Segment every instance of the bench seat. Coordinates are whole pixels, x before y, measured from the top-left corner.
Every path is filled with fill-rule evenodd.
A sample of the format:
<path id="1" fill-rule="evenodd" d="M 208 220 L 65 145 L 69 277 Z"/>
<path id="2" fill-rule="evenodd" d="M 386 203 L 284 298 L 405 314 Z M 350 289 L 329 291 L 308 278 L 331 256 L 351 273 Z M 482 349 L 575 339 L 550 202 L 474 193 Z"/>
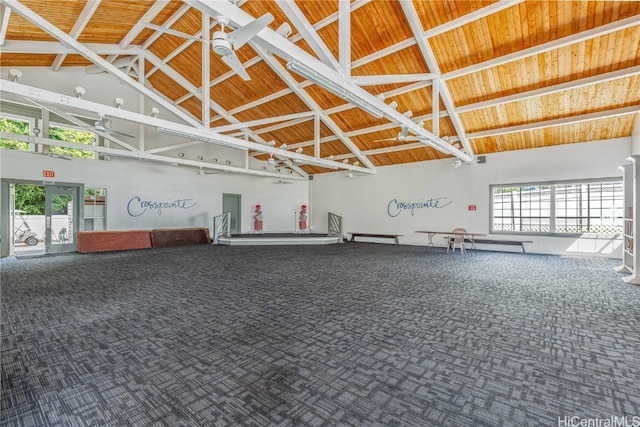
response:
<path id="1" fill-rule="evenodd" d="M 527 253 L 526 252 L 524 244 L 527 243 L 534 243 L 530 240 L 507 240 L 487 238 L 481 238 L 473 239 L 465 238 L 465 243 L 478 244 L 487 244 L 506 245 L 521 246 L 523 253 Z"/>
<path id="2" fill-rule="evenodd" d="M 403 235 L 393 234 L 370 233 L 368 233 L 350 232 L 351 236 L 351 237 L 350 241 L 355 242 L 355 237 L 359 237 L 382 238 L 392 238 L 395 240 L 395 244 L 399 246 L 399 241 L 398 237 Z"/>

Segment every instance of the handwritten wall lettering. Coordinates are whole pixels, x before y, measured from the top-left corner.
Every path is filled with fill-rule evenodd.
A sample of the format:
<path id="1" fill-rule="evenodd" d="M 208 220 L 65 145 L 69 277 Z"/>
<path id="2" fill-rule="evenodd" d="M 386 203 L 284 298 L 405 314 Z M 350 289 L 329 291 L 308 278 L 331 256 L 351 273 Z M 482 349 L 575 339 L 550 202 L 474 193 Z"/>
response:
<path id="1" fill-rule="evenodd" d="M 197 205 L 197 203 L 191 201 L 194 199 L 180 199 L 164 201 L 142 200 L 140 197 L 136 196 L 131 198 L 127 204 L 127 211 L 130 216 L 137 217 L 142 215 L 148 211 L 155 211 L 158 215 L 162 215 L 163 209 L 189 209 Z"/>
<path id="2" fill-rule="evenodd" d="M 417 202 L 410 202 L 398 201 L 397 199 L 393 199 L 388 203 L 387 212 L 390 217 L 395 217 L 408 210 L 413 217 L 416 209 L 434 208 L 439 209 L 450 205 L 453 201 L 447 201 L 448 197 L 440 197 L 438 198 L 422 199 Z"/>

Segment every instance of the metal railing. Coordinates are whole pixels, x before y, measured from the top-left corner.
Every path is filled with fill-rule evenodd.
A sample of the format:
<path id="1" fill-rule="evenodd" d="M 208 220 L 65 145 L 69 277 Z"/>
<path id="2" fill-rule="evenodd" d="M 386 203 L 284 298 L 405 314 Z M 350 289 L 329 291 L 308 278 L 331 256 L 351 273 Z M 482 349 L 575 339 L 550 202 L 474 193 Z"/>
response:
<path id="1" fill-rule="evenodd" d="M 328 215 L 328 236 L 339 236 L 339 242 L 342 243 L 344 242 L 343 233 L 342 221 L 342 217 L 333 213 L 329 212 Z"/>
<path id="2" fill-rule="evenodd" d="M 213 218 L 213 229 L 212 244 L 218 244 L 218 240 L 219 236 L 231 237 L 230 228 L 230 221 L 231 213 L 227 212 Z"/>

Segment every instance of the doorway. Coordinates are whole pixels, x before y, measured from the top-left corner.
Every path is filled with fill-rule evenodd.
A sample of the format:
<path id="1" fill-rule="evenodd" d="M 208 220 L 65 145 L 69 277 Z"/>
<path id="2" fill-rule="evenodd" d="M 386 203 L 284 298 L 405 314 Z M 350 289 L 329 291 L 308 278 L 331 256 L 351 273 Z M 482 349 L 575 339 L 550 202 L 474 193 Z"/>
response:
<path id="1" fill-rule="evenodd" d="M 222 198 L 222 209 L 223 213 L 230 212 L 230 234 L 235 235 L 240 234 L 241 230 L 241 222 L 240 218 L 241 208 L 241 194 L 229 194 L 223 193 Z"/>
<path id="2" fill-rule="evenodd" d="M 1 235 L 8 237 L 0 239 L 0 256 L 30 256 L 72 251 L 76 250 L 76 234 L 80 229 L 81 225 L 79 220 L 82 216 L 82 205 L 80 197 L 83 190 L 82 184 L 58 184 L 43 185 L 42 182 L 2 180 L 0 210 Z"/>

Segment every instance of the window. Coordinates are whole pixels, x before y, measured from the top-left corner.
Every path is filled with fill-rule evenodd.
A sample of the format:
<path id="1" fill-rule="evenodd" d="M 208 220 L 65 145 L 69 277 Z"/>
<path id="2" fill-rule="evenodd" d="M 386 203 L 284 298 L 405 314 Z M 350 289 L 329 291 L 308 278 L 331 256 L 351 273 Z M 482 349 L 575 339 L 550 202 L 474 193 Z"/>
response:
<path id="1" fill-rule="evenodd" d="M 622 234 L 623 220 L 623 183 L 618 178 L 598 181 L 585 181 L 514 185 L 499 185 L 491 186 L 491 203 L 492 209 L 491 232 L 540 233 L 558 233 L 562 234 L 593 233 Z"/>
<path id="2" fill-rule="evenodd" d="M 84 229 L 87 231 L 106 230 L 106 190 L 99 188 L 85 188 L 84 201 Z"/>

